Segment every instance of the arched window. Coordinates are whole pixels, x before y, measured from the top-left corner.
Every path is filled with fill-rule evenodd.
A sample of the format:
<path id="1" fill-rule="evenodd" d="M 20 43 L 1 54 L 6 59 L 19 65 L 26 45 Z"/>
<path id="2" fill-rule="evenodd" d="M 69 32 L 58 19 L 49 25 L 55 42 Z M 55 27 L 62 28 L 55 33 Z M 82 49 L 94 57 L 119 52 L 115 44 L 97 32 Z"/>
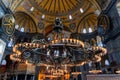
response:
<path id="1" fill-rule="evenodd" d="M 92 28 L 89 28 L 88 31 L 90 34 L 92 32 Z"/>
<path id="2" fill-rule="evenodd" d="M 96 37 L 97 43 L 97 45 L 103 47 L 102 38 L 99 36 Z"/>
<path id="3" fill-rule="evenodd" d="M 32 7 L 31 6 L 30 11 L 34 11 L 34 7 Z"/>
<path id="4" fill-rule="evenodd" d="M 69 15 L 69 19 L 71 20 L 72 19 L 72 15 Z"/>
<path id="5" fill-rule="evenodd" d="M 22 27 L 20 31 L 23 32 L 24 32 L 24 28 Z"/>
<path id="6" fill-rule="evenodd" d="M 13 41 L 13 39 L 11 37 L 10 40 L 8 44 L 8 47 L 13 47 L 14 46 Z"/>
<path id="7" fill-rule="evenodd" d="M 19 25 L 15 25 L 15 29 L 18 29 L 19 27 Z"/>
<path id="8" fill-rule="evenodd" d="M 83 32 L 83 33 L 87 33 L 87 31 L 84 27 Z"/>
<path id="9" fill-rule="evenodd" d="M 2 65 L 6 65 L 7 61 L 6 63 L 6 60 L 2 60 L 1 66 Z"/>
<path id="10" fill-rule="evenodd" d="M 81 8 L 80 7 L 80 12 L 83 13 L 85 11 Z"/>
<path id="11" fill-rule="evenodd" d="M 105 65 L 107 66 L 111 65 L 110 64 L 107 58 L 105 61 Z"/>
<path id="12" fill-rule="evenodd" d="M 92 62 L 88 63 L 89 67 L 92 67 L 92 63 L 90 63 Z"/>
<path id="13" fill-rule="evenodd" d="M 44 13 L 42 16 L 42 19 L 46 18 L 45 17 Z"/>

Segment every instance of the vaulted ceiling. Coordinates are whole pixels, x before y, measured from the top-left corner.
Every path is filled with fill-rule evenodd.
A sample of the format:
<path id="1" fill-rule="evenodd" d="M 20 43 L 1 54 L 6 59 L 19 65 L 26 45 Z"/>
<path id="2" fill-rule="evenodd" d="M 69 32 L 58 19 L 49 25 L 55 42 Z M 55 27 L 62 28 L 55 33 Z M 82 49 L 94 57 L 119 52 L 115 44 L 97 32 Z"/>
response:
<path id="1" fill-rule="evenodd" d="M 15 14 L 17 29 L 20 30 L 24 27 L 24 32 L 28 32 L 33 33 L 37 32 L 42 33 L 44 29 L 51 29 L 54 23 L 54 21 L 56 17 L 60 17 L 62 21 L 64 26 L 68 27 L 68 28 L 70 31 L 76 33 L 74 32 L 82 33 L 83 29 L 86 29 L 88 33 L 89 30 L 87 29 L 92 28 L 93 32 L 96 28 L 97 24 L 97 18 L 99 15 L 102 9 L 101 3 L 104 1 L 104 3 L 103 5 L 110 1 L 110 0 L 76 0 L 8 0 L 11 2 L 11 6 L 10 7 L 14 14 Z M 106 1 L 106 3 L 105 2 Z"/>

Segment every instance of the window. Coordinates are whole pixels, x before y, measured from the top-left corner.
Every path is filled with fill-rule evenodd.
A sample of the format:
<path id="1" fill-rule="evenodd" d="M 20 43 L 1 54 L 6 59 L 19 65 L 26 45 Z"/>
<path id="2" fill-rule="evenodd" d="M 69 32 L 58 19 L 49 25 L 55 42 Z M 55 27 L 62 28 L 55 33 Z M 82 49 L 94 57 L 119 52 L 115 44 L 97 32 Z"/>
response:
<path id="1" fill-rule="evenodd" d="M 80 8 L 80 12 L 83 13 L 84 12 L 82 8 Z"/>
<path id="2" fill-rule="evenodd" d="M 83 32 L 83 33 L 87 33 L 86 29 L 84 27 Z"/>
<path id="3" fill-rule="evenodd" d="M 4 53 L 4 52 L 6 44 L 3 40 L 0 39 L 0 64 Z"/>
<path id="4" fill-rule="evenodd" d="M 103 47 L 102 38 L 99 36 L 96 37 L 97 41 L 97 45 Z"/>
<path id="5" fill-rule="evenodd" d="M 87 29 L 90 30 L 87 32 L 91 33 L 92 32 L 92 28 Z"/>
<path id="6" fill-rule="evenodd" d="M 19 27 L 19 25 L 15 25 L 15 29 L 18 29 Z"/>
<path id="7" fill-rule="evenodd" d="M 8 47 L 13 47 L 14 46 L 13 41 L 13 39 L 11 37 L 10 40 L 8 44 Z"/>
<path id="8" fill-rule="evenodd" d="M 24 28 L 22 27 L 20 31 L 23 32 L 24 32 Z"/>
<path id="9" fill-rule="evenodd" d="M 6 65 L 7 61 L 6 63 L 6 60 L 2 60 L 1 65 Z"/>
<path id="10" fill-rule="evenodd" d="M 2 8 L 0 6 L 0 17 L 1 19 L 4 15 L 4 12 Z"/>
<path id="11" fill-rule="evenodd" d="M 30 11 L 34 11 L 34 7 L 32 7 L 31 6 Z"/>
<path id="12" fill-rule="evenodd" d="M 72 16 L 70 14 L 69 17 L 70 21 L 72 18 Z"/>
<path id="13" fill-rule="evenodd" d="M 105 63 L 105 65 L 108 66 L 111 64 L 109 62 L 106 58 Z"/>
<path id="14" fill-rule="evenodd" d="M 42 19 L 46 18 L 45 17 L 44 13 L 42 16 Z"/>

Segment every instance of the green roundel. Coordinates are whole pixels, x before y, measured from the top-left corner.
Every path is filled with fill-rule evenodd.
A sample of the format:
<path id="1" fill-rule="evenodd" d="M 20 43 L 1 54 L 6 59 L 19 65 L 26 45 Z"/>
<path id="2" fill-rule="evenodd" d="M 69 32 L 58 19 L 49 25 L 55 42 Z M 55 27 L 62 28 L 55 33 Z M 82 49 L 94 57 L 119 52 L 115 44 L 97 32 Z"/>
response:
<path id="1" fill-rule="evenodd" d="M 13 34 L 15 31 L 15 19 L 13 15 L 11 14 L 6 14 L 2 19 L 2 27 L 4 32 L 9 36 L 13 35 Z"/>

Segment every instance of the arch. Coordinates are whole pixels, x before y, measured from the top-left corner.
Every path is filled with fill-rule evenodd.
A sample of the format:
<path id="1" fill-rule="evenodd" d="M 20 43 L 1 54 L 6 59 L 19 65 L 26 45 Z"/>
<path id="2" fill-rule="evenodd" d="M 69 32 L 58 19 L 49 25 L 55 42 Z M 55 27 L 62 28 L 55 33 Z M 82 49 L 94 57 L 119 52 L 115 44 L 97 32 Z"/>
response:
<path id="1" fill-rule="evenodd" d="M 19 25 L 18 29 L 20 32 L 21 28 L 24 28 L 24 32 L 32 33 L 36 33 L 37 31 L 37 26 L 34 19 L 28 14 L 26 12 L 18 11 L 19 12 L 15 12 L 14 15 L 16 19 L 16 25 Z"/>
<path id="2" fill-rule="evenodd" d="M 45 26 L 45 30 L 43 31 L 45 31 L 45 35 L 47 35 L 52 32 L 54 24 L 52 24 L 48 25 L 46 28 Z M 64 27 L 63 25 L 63 30 L 71 32 L 72 31 L 68 28 L 70 27 L 68 27 L 65 25 Z"/>
<path id="3" fill-rule="evenodd" d="M 91 12 L 92 13 L 89 13 L 82 18 L 79 22 L 77 26 L 77 33 L 81 33 L 81 31 L 85 28 L 87 28 L 87 30 L 90 26 L 94 32 L 94 28 L 97 24 L 97 15 L 95 13 Z M 87 31 L 88 33 L 88 30 Z"/>

